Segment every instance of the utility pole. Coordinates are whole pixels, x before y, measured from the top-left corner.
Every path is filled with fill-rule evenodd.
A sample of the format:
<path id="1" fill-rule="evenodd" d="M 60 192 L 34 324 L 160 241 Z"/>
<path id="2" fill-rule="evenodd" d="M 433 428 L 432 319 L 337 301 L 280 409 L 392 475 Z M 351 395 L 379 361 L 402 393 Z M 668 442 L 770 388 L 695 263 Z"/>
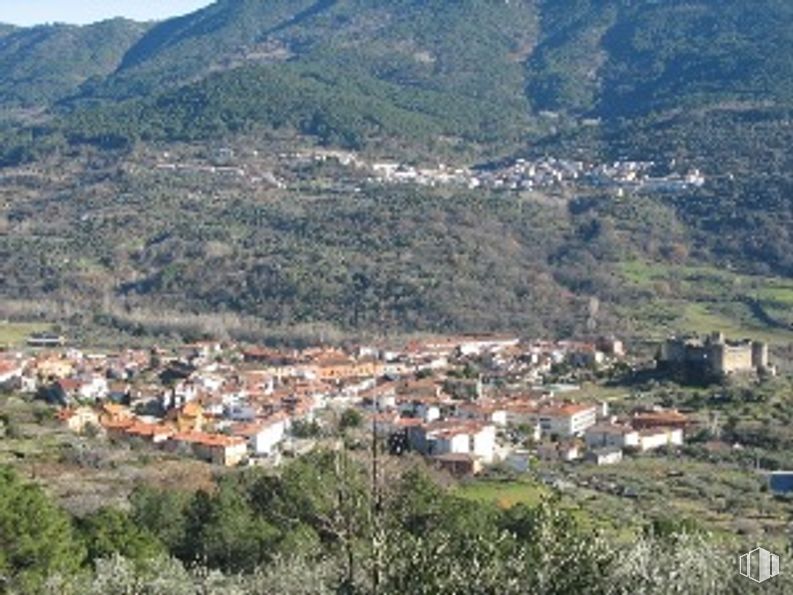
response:
<path id="1" fill-rule="evenodd" d="M 372 419 L 372 466 L 371 470 L 372 476 L 371 498 L 372 542 L 373 559 L 372 572 L 372 595 L 378 595 L 380 590 L 381 574 L 382 539 L 381 528 L 382 501 L 379 483 L 379 455 L 377 429 L 377 420 L 380 410 L 378 398 L 375 394 L 374 403 L 374 413 Z"/>

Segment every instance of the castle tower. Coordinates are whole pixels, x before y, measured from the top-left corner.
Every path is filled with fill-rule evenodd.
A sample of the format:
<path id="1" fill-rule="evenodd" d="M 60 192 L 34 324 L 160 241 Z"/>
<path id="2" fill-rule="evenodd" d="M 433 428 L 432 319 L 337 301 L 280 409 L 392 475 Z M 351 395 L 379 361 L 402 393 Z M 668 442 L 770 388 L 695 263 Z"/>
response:
<path id="1" fill-rule="evenodd" d="M 707 349 L 707 355 L 705 363 L 711 374 L 715 376 L 723 376 L 727 374 L 727 356 L 725 343 L 721 341 L 709 345 Z"/>
<path id="2" fill-rule="evenodd" d="M 768 367 L 768 346 L 766 342 L 754 341 L 752 344 L 752 366 L 756 369 L 763 369 Z"/>

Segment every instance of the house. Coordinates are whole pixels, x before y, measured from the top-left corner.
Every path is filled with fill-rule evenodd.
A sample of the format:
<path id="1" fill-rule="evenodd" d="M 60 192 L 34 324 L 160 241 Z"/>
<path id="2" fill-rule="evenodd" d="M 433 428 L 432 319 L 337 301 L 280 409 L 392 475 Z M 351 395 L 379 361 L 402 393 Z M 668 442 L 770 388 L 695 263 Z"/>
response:
<path id="1" fill-rule="evenodd" d="M 243 360 L 247 363 L 264 363 L 269 361 L 272 356 L 272 352 L 266 349 L 254 346 L 242 350 Z"/>
<path id="2" fill-rule="evenodd" d="M 669 446 L 679 446 L 683 444 L 683 431 L 679 428 L 654 427 L 639 431 L 639 450 L 643 452 Z"/>
<path id="3" fill-rule="evenodd" d="M 203 406 L 195 402 L 189 402 L 180 409 L 170 411 L 167 418 L 175 420 L 176 426 L 179 432 L 200 432 L 203 428 L 205 421 Z"/>
<path id="4" fill-rule="evenodd" d="M 459 403 L 456 407 L 456 413 L 459 417 L 490 422 L 499 427 L 506 426 L 508 418 L 507 411 L 503 408 L 491 403 Z"/>
<path id="5" fill-rule="evenodd" d="M 61 347 L 65 345 L 66 341 L 65 337 L 51 332 L 41 332 L 39 333 L 34 333 L 29 336 L 27 340 L 27 345 L 31 347 L 40 348 L 50 348 Z"/>
<path id="6" fill-rule="evenodd" d="M 275 453 L 277 447 L 285 438 L 290 419 L 283 413 L 276 413 L 268 418 L 245 424 L 236 424 L 231 427 L 231 435 L 246 439 L 251 452 L 258 456 L 269 456 Z"/>
<path id="7" fill-rule="evenodd" d="M 543 433 L 553 437 L 567 438 L 583 435 L 587 429 L 596 424 L 597 418 L 597 407 L 590 405 L 568 403 L 561 405 L 540 405 L 535 414 Z"/>
<path id="8" fill-rule="evenodd" d="M 102 404 L 100 412 L 100 421 L 116 421 L 124 419 L 129 419 L 132 415 L 129 409 L 125 406 L 107 402 Z"/>
<path id="9" fill-rule="evenodd" d="M 480 457 L 484 463 L 491 463 L 495 457 L 495 443 L 496 435 L 495 426 L 481 422 L 454 420 L 449 420 L 408 427 L 408 441 L 412 449 L 428 456 L 436 456 L 449 453 L 462 454 L 470 454 Z"/>
<path id="10" fill-rule="evenodd" d="M 622 341 L 612 336 L 607 337 L 600 337 L 596 343 L 596 348 L 600 351 L 611 357 L 620 358 L 625 356 L 625 348 Z"/>
<path id="11" fill-rule="evenodd" d="M 536 401 L 532 400 L 515 400 L 504 405 L 506 421 L 507 425 L 516 426 L 533 426 L 538 425 L 538 418 L 537 413 L 538 409 Z"/>
<path id="12" fill-rule="evenodd" d="M 65 424 L 70 431 L 77 433 L 83 433 L 88 426 L 100 427 L 99 417 L 96 411 L 90 407 L 83 406 L 72 409 L 68 408 L 62 409 L 57 413 L 57 419 Z"/>
<path id="13" fill-rule="evenodd" d="M 585 431 L 585 440 L 588 448 L 593 449 L 608 447 L 618 448 L 622 449 L 627 448 L 639 448 L 640 439 L 639 432 L 630 426 L 610 423 L 603 423 L 592 426 Z"/>
<path id="14" fill-rule="evenodd" d="M 475 475 L 481 472 L 483 468 L 481 460 L 476 456 L 470 454 L 452 453 L 448 453 L 432 457 L 432 461 L 438 468 L 447 472 L 456 477 L 462 477 Z"/>
<path id="15" fill-rule="evenodd" d="M 46 357 L 35 361 L 35 368 L 38 376 L 43 379 L 57 379 L 69 377 L 74 373 L 74 364 L 70 360 L 60 357 Z"/>
<path id="16" fill-rule="evenodd" d="M 366 377 L 376 377 L 382 375 L 382 364 L 375 359 L 367 358 L 356 360 L 344 354 L 338 353 L 334 353 L 318 358 L 315 362 L 318 378 L 323 381 L 335 381 L 347 379 Z"/>
<path id="17" fill-rule="evenodd" d="M 135 421 L 131 413 L 127 407 L 112 403 L 107 402 L 103 404 L 99 414 L 99 422 L 101 426 L 106 432 L 109 437 L 115 439 L 122 439 L 126 438 L 126 429 L 133 425 Z"/>
<path id="18" fill-rule="evenodd" d="M 13 384 L 20 380 L 24 371 L 24 361 L 13 359 L 0 359 L 0 388 Z"/>
<path id="19" fill-rule="evenodd" d="M 598 465 L 605 465 L 618 463 L 622 461 L 623 457 L 623 449 L 616 447 L 605 447 L 589 450 L 586 456 L 586 459 Z"/>
<path id="20" fill-rule="evenodd" d="M 180 432 L 171 436 L 165 446 L 171 448 L 187 448 L 198 458 L 214 464 L 228 467 L 237 465 L 247 457 L 247 444 L 245 439 L 234 436 L 227 436 L 220 434 L 212 434 L 200 432 Z"/>
<path id="21" fill-rule="evenodd" d="M 82 400 L 89 400 L 94 401 L 102 399 L 108 394 L 108 383 L 105 378 L 97 374 L 93 374 L 80 379 L 80 384 L 77 390 L 76 397 Z"/>
<path id="22" fill-rule="evenodd" d="M 548 442 L 542 443 L 537 446 L 537 455 L 539 459 L 546 461 L 564 461 L 569 462 L 580 458 L 580 448 L 578 443 L 574 441 L 568 441 L 566 442 Z"/>
<path id="23" fill-rule="evenodd" d="M 381 385 L 372 387 L 360 392 L 359 396 L 363 400 L 363 404 L 377 411 L 385 411 L 395 408 L 397 404 L 396 393 L 396 385 L 392 381 Z"/>
<path id="24" fill-rule="evenodd" d="M 597 349 L 592 345 L 578 345 L 574 348 L 567 352 L 567 360 L 570 365 L 576 367 L 595 367 L 601 364 L 605 361 L 605 354 Z"/>
<path id="25" fill-rule="evenodd" d="M 136 439 L 153 444 L 163 444 L 174 434 L 174 430 L 166 425 L 147 423 L 139 421 L 135 421 L 134 423 L 123 430 L 127 439 Z"/>
<path id="26" fill-rule="evenodd" d="M 494 335 L 471 335 L 462 337 L 457 349 L 462 356 L 477 355 L 487 352 L 496 352 L 511 347 L 517 346 L 521 341 L 518 337 Z"/>
<path id="27" fill-rule="evenodd" d="M 676 428 L 685 430 L 691 423 L 687 416 L 674 410 L 654 409 L 656 410 L 635 412 L 630 421 L 631 425 L 638 430 L 654 428 L 660 427 L 665 428 Z"/>

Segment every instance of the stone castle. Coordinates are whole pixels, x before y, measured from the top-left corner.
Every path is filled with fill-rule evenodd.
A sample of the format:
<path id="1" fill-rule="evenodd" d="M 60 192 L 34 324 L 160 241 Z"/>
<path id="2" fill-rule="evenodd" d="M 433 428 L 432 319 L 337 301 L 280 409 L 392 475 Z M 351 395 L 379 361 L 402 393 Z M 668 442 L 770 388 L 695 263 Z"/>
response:
<path id="1" fill-rule="evenodd" d="M 661 348 L 658 357 L 659 368 L 710 377 L 719 378 L 733 374 L 744 373 L 763 373 L 772 372 L 768 359 L 768 345 L 764 342 L 748 340 L 737 341 L 728 341 L 722 332 L 712 332 L 703 339 L 697 337 L 675 338 L 667 339 Z"/>

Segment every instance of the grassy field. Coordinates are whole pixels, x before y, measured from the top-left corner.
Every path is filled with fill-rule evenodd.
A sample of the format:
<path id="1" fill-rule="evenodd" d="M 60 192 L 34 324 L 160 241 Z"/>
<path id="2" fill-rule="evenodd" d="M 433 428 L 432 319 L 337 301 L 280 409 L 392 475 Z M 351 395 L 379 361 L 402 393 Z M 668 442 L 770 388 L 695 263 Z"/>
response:
<path id="1" fill-rule="evenodd" d="M 0 321 L 0 347 L 5 346 L 14 347 L 22 345 L 30 334 L 37 332 L 41 332 L 49 330 L 51 326 L 45 323 L 13 323 Z"/>
<path id="2" fill-rule="evenodd" d="M 540 502 L 542 498 L 550 493 L 548 489 L 540 484 L 527 480 L 523 481 L 479 480 L 462 483 L 456 493 L 464 498 L 484 502 L 492 503 L 504 508 L 508 508 L 518 504 L 533 506 Z"/>
<path id="3" fill-rule="evenodd" d="M 651 339 L 659 339 L 674 333 L 705 333 L 718 329 L 733 338 L 753 337 L 777 345 L 793 344 L 793 279 L 744 275 L 714 267 L 696 266 L 674 266 L 633 260 L 623 263 L 620 272 L 624 280 L 635 288 L 647 292 L 652 296 L 651 301 L 623 307 L 621 314 L 631 322 L 635 332 Z"/>

